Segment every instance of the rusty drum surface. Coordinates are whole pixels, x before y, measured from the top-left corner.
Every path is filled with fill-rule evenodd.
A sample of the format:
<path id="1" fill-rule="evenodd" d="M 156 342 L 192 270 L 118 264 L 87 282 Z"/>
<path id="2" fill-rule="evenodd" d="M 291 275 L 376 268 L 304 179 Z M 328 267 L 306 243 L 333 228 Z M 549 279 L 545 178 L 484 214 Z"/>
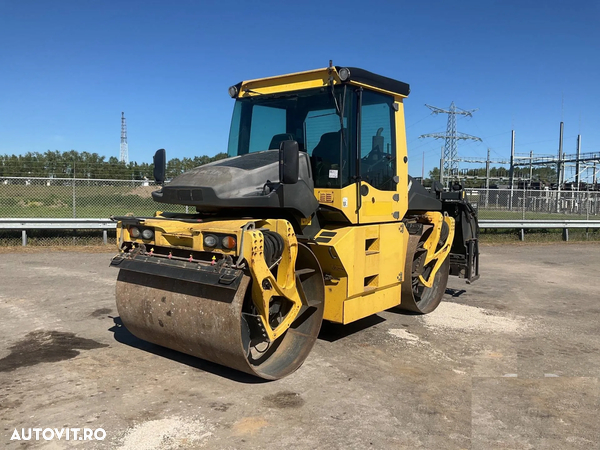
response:
<path id="1" fill-rule="evenodd" d="M 251 332 L 243 313 L 244 303 L 249 301 L 252 279 L 247 273 L 240 276 L 236 288 L 157 275 L 153 266 L 149 273 L 144 273 L 144 267 L 133 270 L 121 268 L 118 275 L 116 290 L 117 309 L 124 325 L 133 334 L 141 339 L 266 379 L 278 379 L 296 370 L 303 363 L 313 346 L 322 322 L 324 290 L 321 271 L 315 256 L 302 245 L 297 264 L 315 271 L 300 280 L 305 293 L 312 299 L 309 306 L 304 306 L 290 328 L 266 350 L 258 352 L 250 351 Z"/>

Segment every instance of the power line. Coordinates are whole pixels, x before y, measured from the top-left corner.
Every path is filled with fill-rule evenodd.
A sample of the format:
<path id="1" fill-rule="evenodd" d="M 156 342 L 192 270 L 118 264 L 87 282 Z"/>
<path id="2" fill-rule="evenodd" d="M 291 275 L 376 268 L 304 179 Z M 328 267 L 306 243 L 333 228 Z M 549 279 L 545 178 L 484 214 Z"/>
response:
<path id="1" fill-rule="evenodd" d="M 444 179 L 449 180 L 458 176 L 458 157 L 457 142 L 460 140 L 469 140 L 482 141 L 481 138 L 456 131 L 456 115 L 472 117 L 472 113 L 477 110 L 463 110 L 455 106 L 453 101 L 448 110 L 425 104 L 425 106 L 432 110 L 432 114 L 439 114 L 441 113 L 448 114 L 447 128 L 445 134 L 439 133 L 433 133 L 421 135 L 420 138 L 424 138 L 428 137 L 436 139 L 444 139 L 445 143 L 442 160 L 443 171 L 442 175 Z"/>

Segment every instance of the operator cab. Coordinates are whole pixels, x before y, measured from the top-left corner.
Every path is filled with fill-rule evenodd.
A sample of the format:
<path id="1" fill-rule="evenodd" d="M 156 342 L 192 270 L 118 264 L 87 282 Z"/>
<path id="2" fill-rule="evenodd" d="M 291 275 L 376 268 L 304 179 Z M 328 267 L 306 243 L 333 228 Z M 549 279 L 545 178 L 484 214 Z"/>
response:
<path id="1" fill-rule="evenodd" d="M 407 84 L 356 68 L 331 67 L 322 69 L 243 82 L 230 88 L 229 92 L 235 101 L 228 146 L 228 158 L 196 168 L 177 177 L 160 191 L 151 194 L 156 201 L 194 206 L 200 214 L 229 214 L 234 208 L 241 215 L 285 218 L 293 222 L 296 229 L 302 228 L 316 217 L 322 223 L 358 224 L 401 221 L 406 211 L 408 176 L 402 100 L 410 93 Z M 297 182 L 287 184 L 281 180 L 281 147 L 287 142 L 297 142 L 298 168 Z"/>
<path id="2" fill-rule="evenodd" d="M 298 142 L 299 149 L 309 155 L 315 188 L 343 188 L 362 180 L 379 190 L 396 190 L 396 162 L 394 106 L 394 97 L 346 84 L 267 95 L 256 95 L 236 98 L 229 140 L 228 153 L 230 157 L 277 149 L 283 140 L 294 140 Z"/>

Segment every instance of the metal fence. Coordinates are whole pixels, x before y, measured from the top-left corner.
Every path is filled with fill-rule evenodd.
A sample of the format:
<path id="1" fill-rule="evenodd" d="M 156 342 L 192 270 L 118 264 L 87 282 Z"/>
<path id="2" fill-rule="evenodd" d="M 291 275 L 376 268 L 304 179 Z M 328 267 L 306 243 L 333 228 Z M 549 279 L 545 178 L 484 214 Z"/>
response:
<path id="1" fill-rule="evenodd" d="M 186 212 L 186 206 L 157 204 L 152 200 L 151 192 L 158 188 L 151 180 L 123 180 L 64 178 L 0 177 L 0 218 L 106 218 L 112 215 L 125 215 L 130 213 L 137 216 L 152 216 L 157 209 L 164 209 L 175 212 Z M 575 191 L 496 189 L 466 189 L 468 199 L 479 209 L 479 219 L 509 219 L 542 220 L 562 219 L 585 220 L 598 219 L 600 212 L 600 191 Z M 29 233 L 30 243 L 40 245 L 58 245 L 90 243 L 102 243 L 103 236 L 101 231 L 84 230 L 62 231 L 59 235 L 50 229 Z M 0 245 L 21 245 L 21 235 L 13 230 L 0 230 Z M 109 240 L 114 240 L 114 232 L 110 231 Z"/>
<path id="2" fill-rule="evenodd" d="M 478 207 L 480 219 L 495 219 L 499 220 L 506 219 L 542 220 L 564 219 L 575 220 L 596 220 L 600 212 L 600 192 L 594 191 L 575 191 L 504 189 L 467 189 L 466 193 L 470 202 Z"/>
<path id="3" fill-rule="evenodd" d="M 67 178 L 0 177 L 0 218 L 107 218 L 113 215 L 125 215 L 130 213 L 139 216 L 152 216 L 156 210 L 164 209 L 175 212 L 185 212 L 187 207 L 178 205 L 160 205 L 152 200 L 151 192 L 158 188 L 153 181 Z M 62 230 L 59 235 L 56 231 L 48 230 L 33 231 L 29 233 L 30 244 L 43 245 L 101 244 L 103 240 L 102 230 L 78 230 Z M 0 230 L 0 246 L 20 245 L 21 239 L 20 233 L 13 230 Z M 109 240 L 114 242 L 114 231 L 109 231 Z"/>
<path id="4" fill-rule="evenodd" d="M 128 213 L 143 216 L 152 215 L 161 206 L 152 200 L 150 193 L 158 188 L 153 182 L 144 180 L 123 180 L 93 179 L 0 177 L 0 217 L 21 218 L 25 217 L 82 218 L 104 218 L 114 215 L 124 215 Z M 168 205 L 168 209 L 174 211 L 185 211 L 185 207 L 176 205 Z"/>

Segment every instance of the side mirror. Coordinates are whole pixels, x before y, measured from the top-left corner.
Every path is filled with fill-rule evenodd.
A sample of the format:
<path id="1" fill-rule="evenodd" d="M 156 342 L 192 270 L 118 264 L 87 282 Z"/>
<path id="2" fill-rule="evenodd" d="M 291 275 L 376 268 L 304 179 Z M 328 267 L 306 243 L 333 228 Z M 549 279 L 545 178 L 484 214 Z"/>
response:
<path id="1" fill-rule="evenodd" d="M 295 184 L 298 182 L 299 174 L 299 147 L 297 141 L 289 140 L 281 142 L 279 149 L 279 176 L 281 184 Z"/>
<path id="2" fill-rule="evenodd" d="M 154 177 L 156 184 L 160 185 L 164 184 L 166 171 L 166 153 L 165 149 L 160 149 L 156 151 L 153 159 L 154 165 Z"/>

